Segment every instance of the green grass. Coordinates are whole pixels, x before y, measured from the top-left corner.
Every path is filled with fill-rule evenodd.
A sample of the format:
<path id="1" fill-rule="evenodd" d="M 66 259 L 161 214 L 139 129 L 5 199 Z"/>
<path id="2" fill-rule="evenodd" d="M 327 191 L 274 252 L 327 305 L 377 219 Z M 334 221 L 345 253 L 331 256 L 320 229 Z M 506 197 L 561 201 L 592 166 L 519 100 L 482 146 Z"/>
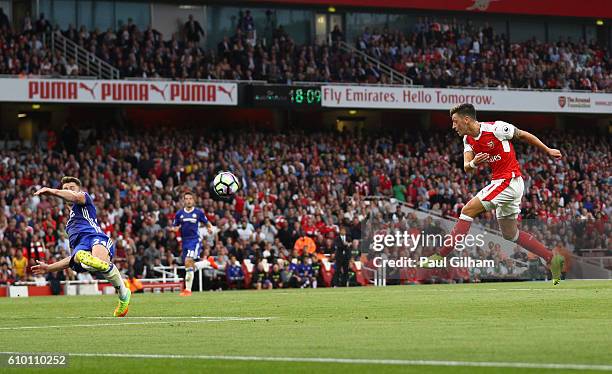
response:
<path id="1" fill-rule="evenodd" d="M 258 291 L 237 291 L 196 293 L 190 298 L 182 298 L 175 294 L 134 294 L 127 319 L 96 319 L 91 317 L 112 315 L 116 298 L 109 296 L 6 298 L 0 299 L 0 352 L 119 353 L 283 357 L 382 359 L 484 362 L 505 362 L 612 365 L 612 281 L 568 281 L 555 288 L 549 283 L 512 283 L 336 289 Z M 68 370 L 57 368 L 57 372 L 211 372 L 318 372 L 486 373 L 505 373 L 578 372 L 574 370 L 555 370 L 512 368 L 492 368 L 367 364 L 250 361 L 207 359 L 77 357 L 72 356 Z M 194 320 L 193 316 L 234 317 L 272 317 L 257 320 L 186 323 L 177 321 Z M 7 327 L 57 325 L 67 327 L 12 330 L 2 329 Z M 132 318 L 145 316 L 169 316 L 186 318 L 171 320 Z M 117 326 L 109 324 L 145 321 L 164 323 Z M 97 327 L 70 327 L 75 324 L 95 324 Z"/>

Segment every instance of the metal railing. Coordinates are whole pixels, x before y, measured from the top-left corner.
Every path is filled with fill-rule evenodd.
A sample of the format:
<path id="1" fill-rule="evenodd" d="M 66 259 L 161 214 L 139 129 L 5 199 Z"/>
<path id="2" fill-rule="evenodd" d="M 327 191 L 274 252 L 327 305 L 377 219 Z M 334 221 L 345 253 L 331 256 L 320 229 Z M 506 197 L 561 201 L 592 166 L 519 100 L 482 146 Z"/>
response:
<path id="1" fill-rule="evenodd" d="M 610 270 L 612 269 L 612 256 L 599 256 L 595 257 L 589 256 L 579 256 L 580 260 L 586 263 L 587 263 L 600 267 Z M 604 251 L 606 250 L 602 250 L 600 251 Z"/>
<path id="2" fill-rule="evenodd" d="M 401 73 L 388 65 L 385 64 L 379 60 L 359 50 L 355 47 L 343 41 L 339 41 L 339 45 L 340 49 L 346 52 L 355 54 L 359 56 L 369 63 L 376 67 L 382 74 L 389 76 L 391 83 L 394 83 L 404 85 L 413 85 L 412 79 Z"/>
<path id="3" fill-rule="evenodd" d="M 179 282 L 185 279 L 178 277 L 178 270 L 184 270 L 186 266 L 155 266 L 151 269 L 161 275 L 161 279 L 162 283 L 171 282 Z M 200 291 L 203 291 L 203 278 L 205 270 L 212 271 L 216 272 L 216 274 L 224 274 L 224 272 L 213 268 L 209 265 L 199 265 L 195 271 L 198 273 L 198 286 Z"/>
<path id="4" fill-rule="evenodd" d="M 50 45 L 50 49 L 54 55 L 57 49 L 63 55 L 65 59 L 73 59 L 79 68 L 80 75 L 94 76 L 101 79 L 120 79 L 120 74 L 119 70 L 99 57 L 83 48 L 76 43 L 62 35 L 58 30 L 49 34 L 48 38 Z"/>
<path id="5" fill-rule="evenodd" d="M 465 89 L 476 90 L 499 91 L 513 91 L 536 92 L 547 92 L 566 93 L 570 92 L 577 93 L 596 93 L 609 93 L 606 91 L 576 90 L 576 89 L 571 90 L 569 89 L 544 89 L 536 88 L 514 87 L 504 87 L 476 86 L 454 86 L 452 85 L 445 88 L 452 89 Z"/>

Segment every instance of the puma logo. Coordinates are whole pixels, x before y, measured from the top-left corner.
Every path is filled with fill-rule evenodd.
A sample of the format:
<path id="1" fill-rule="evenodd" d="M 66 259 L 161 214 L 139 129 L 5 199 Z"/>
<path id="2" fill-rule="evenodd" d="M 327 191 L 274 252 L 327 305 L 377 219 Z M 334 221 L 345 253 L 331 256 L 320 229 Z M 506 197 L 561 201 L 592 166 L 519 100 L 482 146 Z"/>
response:
<path id="1" fill-rule="evenodd" d="M 235 85 L 230 91 L 226 90 L 223 86 L 217 86 L 219 91 L 225 94 L 233 101 L 232 95 L 235 88 Z"/>
<path id="2" fill-rule="evenodd" d="M 163 90 L 153 84 L 150 85 L 151 90 L 152 90 L 160 94 L 161 97 L 162 95 L 163 100 L 166 101 L 165 92 L 168 86 L 167 84 L 165 85 L 164 86 Z"/>
<path id="3" fill-rule="evenodd" d="M 93 88 L 92 86 L 91 88 L 84 83 L 80 82 L 82 83 L 79 83 L 79 88 L 85 90 L 89 92 L 94 100 L 96 99 L 94 90 L 95 90 L 98 84 L 99 83 L 94 84 Z"/>

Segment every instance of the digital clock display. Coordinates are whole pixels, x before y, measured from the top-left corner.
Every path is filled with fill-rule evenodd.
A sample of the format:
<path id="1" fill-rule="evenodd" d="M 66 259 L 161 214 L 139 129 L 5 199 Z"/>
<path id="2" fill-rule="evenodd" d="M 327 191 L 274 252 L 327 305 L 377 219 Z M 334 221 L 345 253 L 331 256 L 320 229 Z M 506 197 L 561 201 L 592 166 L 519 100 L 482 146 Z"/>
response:
<path id="1" fill-rule="evenodd" d="M 251 102 L 254 106 L 267 107 L 320 107 L 321 101 L 321 91 L 320 86 L 299 86 L 277 85 L 257 85 L 252 87 L 251 96 Z"/>
<path id="2" fill-rule="evenodd" d="M 321 101 L 321 90 L 318 86 L 317 88 L 294 88 L 290 89 L 290 94 L 291 102 L 298 105 L 303 104 L 309 105 L 312 104 L 316 104 L 320 105 Z"/>

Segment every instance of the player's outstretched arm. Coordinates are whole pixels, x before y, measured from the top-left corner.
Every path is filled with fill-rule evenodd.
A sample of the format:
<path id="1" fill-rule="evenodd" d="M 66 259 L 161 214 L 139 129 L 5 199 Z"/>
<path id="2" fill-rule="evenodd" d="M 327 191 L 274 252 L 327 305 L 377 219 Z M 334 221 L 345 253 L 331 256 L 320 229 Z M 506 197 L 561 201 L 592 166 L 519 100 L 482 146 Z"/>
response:
<path id="1" fill-rule="evenodd" d="M 85 194 L 82 192 L 76 192 L 68 190 L 52 189 L 54 188 L 43 187 L 34 193 L 35 196 L 42 195 L 48 195 L 55 196 L 61 198 L 66 201 L 82 205 L 85 204 Z"/>
<path id="2" fill-rule="evenodd" d="M 37 265 L 32 266 L 32 272 L 36 275 L 45 275 L 43 274 L 59 271 L 68 268 L 70 263 L 70 256 L 63 259 L 52 264 L 48 264 L 40 261 L 36 261 Z"/>
<path id="3" fill-rule="evenodd" d="M 551 157 L 559 160 L 562 156 L 561 152 L 557 149 L 550 148 L 543 143 L 539 138 L 532 134 L 526 131 L 515 128 L 514 133 L 513 139 L 517 139 L 525 142 L 538 148 L 544 152 Z"/>

